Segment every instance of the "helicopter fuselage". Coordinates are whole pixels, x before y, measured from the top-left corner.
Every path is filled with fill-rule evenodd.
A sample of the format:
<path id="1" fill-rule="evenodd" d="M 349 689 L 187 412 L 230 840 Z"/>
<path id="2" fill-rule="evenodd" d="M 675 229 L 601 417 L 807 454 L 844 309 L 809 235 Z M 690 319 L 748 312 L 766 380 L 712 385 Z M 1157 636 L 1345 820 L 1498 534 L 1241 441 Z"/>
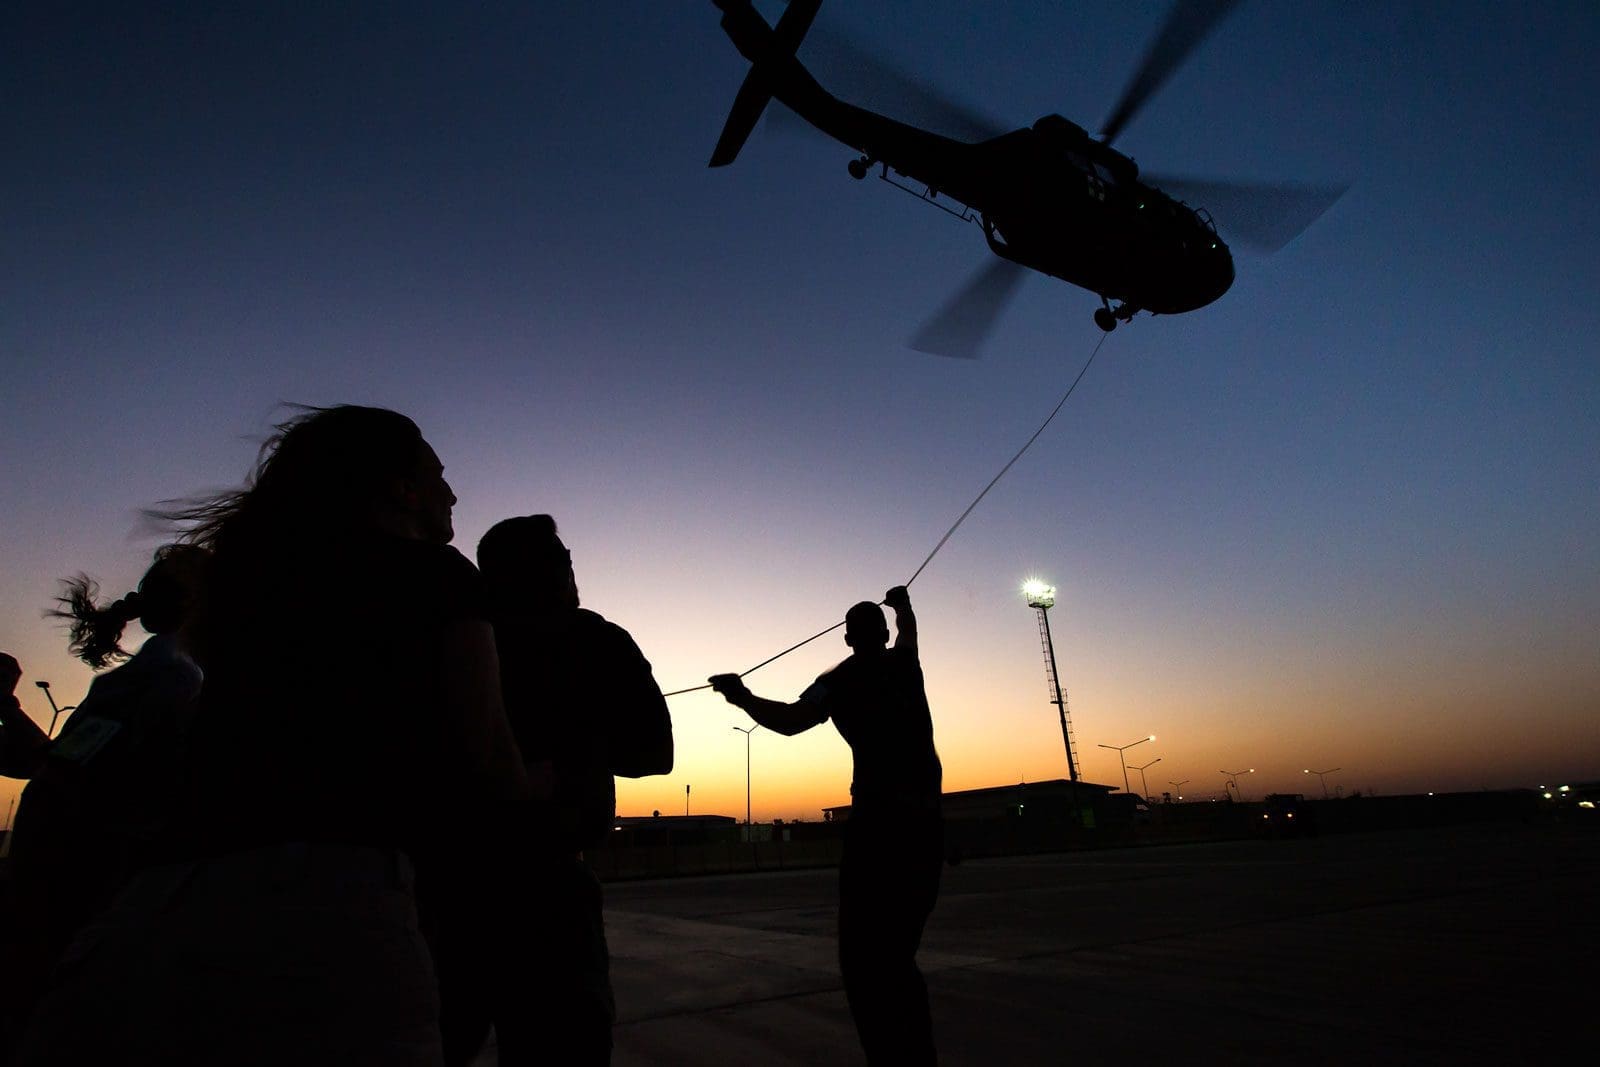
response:
<path id="1" fill-rule="evenodd" d="M 1128 309 L 1172 315 L 1206 306 L 1227 291 L 1235 278 L 1231 254 L 1207 215 L 1138 180 L 1136 164 L 1061 116 L 1047 116 L 1030 126 L 979 143 L 955 140 L 842 101 L 825 90 L 795 57 L 772 45 L 772 30 L 746 3 L 718 3 L 724 10 L 723 27 L 739 49 L 761 72 L 766 90 L 814 127 L 862 154 L 850 171 L 860 177 L 868 166 L 879 165 L 925 185 L 931 194 L 956 200 L 979 214 L 991 250 L 1002 257 L 1123 304 Z"/>

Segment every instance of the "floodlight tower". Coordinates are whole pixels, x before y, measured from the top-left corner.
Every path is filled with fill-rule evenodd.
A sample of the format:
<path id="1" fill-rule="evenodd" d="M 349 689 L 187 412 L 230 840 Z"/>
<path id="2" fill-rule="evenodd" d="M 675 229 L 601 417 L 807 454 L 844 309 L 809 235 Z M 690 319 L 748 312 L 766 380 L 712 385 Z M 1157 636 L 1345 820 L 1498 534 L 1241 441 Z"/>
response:
<path id="1" fill-rule="evenodd" d="M 1044 653 L 1051 701 L 1057 707 L 1066 755 L 1070 781 L 1076 783 L 1079 779 L 1076 763 L 1075 748 L 1071 735 L 1066 698 L 1060 685 L 1048 620 L 1048 611 L 1055 603 L 1055 588 L 1036 578 L 1030 578 L 1023 583 L 1022 591 L 1028 605 L 1037 611 L 1041 641 Z"/>

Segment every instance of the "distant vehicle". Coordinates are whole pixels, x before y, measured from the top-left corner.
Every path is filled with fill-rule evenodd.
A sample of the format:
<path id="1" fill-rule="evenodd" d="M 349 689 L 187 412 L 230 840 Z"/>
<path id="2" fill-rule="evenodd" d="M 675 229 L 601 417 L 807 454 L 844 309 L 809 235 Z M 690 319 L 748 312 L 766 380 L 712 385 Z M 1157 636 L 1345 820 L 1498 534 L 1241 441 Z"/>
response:
<path id="1" fill-rule="evenodd" d="M 1544 808 L 1559 820 L 1581 820 L 1585 822 L 1600 822 L 1600 808 L 1596 807 L 1600 799 L 1600 783 L 1591 782 L 1574 785 L 1564 785 L 1544 788 L 1541 795 L 1544 802 Z"/>
<path id="2" fill-rule="evenodd" d="M 1303 794 L 1281 794 L 1268 794 L 1265 799 L 1262 812 L 1256 821 L 1256 832 L 1272 837 L 1311 836 L 1316 833 L 1315 820 Z"/>

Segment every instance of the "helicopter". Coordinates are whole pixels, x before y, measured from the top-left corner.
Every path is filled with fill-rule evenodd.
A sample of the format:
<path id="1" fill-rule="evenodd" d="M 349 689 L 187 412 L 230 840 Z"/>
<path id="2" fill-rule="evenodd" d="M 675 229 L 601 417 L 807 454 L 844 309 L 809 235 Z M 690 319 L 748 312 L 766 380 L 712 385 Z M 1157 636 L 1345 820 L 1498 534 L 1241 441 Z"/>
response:
<path id="1" fill-rule="evenodd" d="M 851 177 L 862 180 L 878 167 L 879 177 L 981 227 L 993 259 L 913 338 L 912 347 L 944 355 L 972 358 L 1020 279 L 1030 270 L 1069 282 L 1101 298 L 1093 320 L 1106 333 L 1142 311 L 1169 316 L 1202 308 L 1226 294 L 1235 277 L 1232 255 L 1210 212 L 1173 194 L 1220 200 L 1240 207 L 1241 242 L 1272 252 L 1299 234 L 1340 197 L 1345 187 L 1203 181 L 1142 175 L 1136 162 L 1111 143 L 1160 86 L 1236 4 L 1237 0 L 1178 0 L 1097 138 L 1071 120 L 1052 113 L 1019 130 L 996 130 L 922 91 L 936 109 L 951 115 L 977 139 L 960 141 L 846 102 L 825 91 L 796 56 L 822 0 L 791 0 L 774 27 L 746 0 L 712 0 L 722 12 L 721 27 L 751 67 L 735 99 L 708 165 L 718 168 L 732 163 L 774 97 L 811 126 L 860 153 L 846 164 Z"/>

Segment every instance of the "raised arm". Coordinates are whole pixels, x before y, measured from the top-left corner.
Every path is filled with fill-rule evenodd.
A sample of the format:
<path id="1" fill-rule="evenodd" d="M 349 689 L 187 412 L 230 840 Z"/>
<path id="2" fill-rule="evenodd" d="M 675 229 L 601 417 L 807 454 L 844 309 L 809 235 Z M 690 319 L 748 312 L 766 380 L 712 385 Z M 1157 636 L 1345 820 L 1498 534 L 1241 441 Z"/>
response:
<path id="1" fill-rule="evenodd" d="M 905 586 L 896 586 L 888 591 L 885 595 L 884 603 L 894 611 L 896 623 L 896 638 L 894 648 L 903 649 L 914 655 L 918 652 L 916 618 L 911 606 L 908 592 Z"/>
<path id="2" fill-rule="evenodd" d="M 761 726 L 778 733 L 791 736 L 802 732 L 826 720 L 826 714 L 813 703 L 804 700 L 786 703 L 763 698 L 751 693 L 737 674 L 721 674 L 709 678 L 710 685 L 731 703 L 745 711 Z"/>

